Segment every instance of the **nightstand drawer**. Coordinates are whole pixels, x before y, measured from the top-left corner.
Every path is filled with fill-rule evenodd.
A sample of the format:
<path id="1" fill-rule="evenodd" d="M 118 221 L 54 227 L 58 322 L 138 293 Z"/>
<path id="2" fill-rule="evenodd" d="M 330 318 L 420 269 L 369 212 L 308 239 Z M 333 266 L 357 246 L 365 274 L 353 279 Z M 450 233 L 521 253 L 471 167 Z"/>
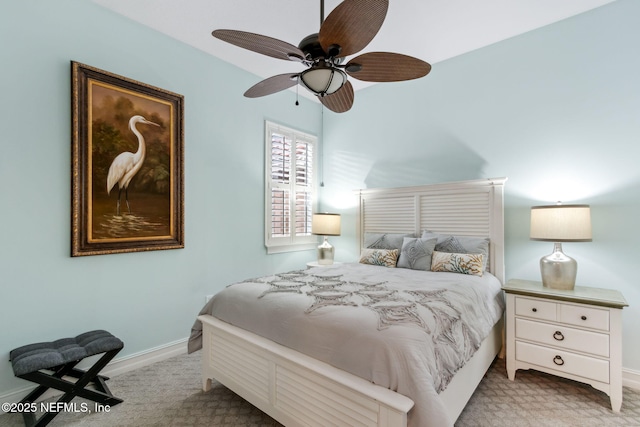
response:
<path id="1" fill-rule="evenodd" d="M 559 307 L 559 321 L 578 326 L 602 330 L 605 331 L 609 331 L 609 310 L 574 305 L 560 304 Z"/>
<path id="2" fill-rule="evenodd" d="M 572 328 L 516 318 L 516 338 L 535 342 L 568 350 L 578 351 L 604 357 L 609 357 L 609 335 L 595 332 L 581 330 Z"/>
<path id="3" fill-rule="evenodd" d="M 516 359 L 528 363 L 570 374 L 598 381 L 605 383 L 609 383 L 609 361 L 603 360 L 537 345 L 516 341 Z"/>
<path id="4" fill-rule="evenodd" d="M 556 320 L 557 305 L 553 302 L 545 301 L 523 297 L 515 297 L 515 314 L 518 316 L 524 316 L 539 319 L 552 321 Z"/>

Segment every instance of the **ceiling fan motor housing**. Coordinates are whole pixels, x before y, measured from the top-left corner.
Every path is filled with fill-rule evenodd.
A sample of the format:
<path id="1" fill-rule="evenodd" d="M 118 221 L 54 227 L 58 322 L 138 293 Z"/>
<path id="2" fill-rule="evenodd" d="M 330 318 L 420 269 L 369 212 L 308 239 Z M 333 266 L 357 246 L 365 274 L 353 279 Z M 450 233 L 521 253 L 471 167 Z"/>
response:
<path id="1" fill-rule="evenodd" d="M 335 58 L 340 54 L 341 48 L 339 45 L 335 44 L 329 47 L 329 52 L 325 52 L 319 41 L 319 33 L 314 33 L 304 38 L 298 45 L 299 49 L 304 52 L 307 60 L 317 60 L 323 58 L 325 59 L 332 58 L 334 63 L 338 64 L 342 62 L 343 58 Z"/>

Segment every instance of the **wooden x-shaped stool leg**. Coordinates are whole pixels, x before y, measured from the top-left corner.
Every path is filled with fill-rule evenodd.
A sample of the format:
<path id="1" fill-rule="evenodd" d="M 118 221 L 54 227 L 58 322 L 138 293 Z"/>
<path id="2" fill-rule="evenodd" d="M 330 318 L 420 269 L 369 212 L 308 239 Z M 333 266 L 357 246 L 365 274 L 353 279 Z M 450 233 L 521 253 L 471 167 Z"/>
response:
<path id="1" fill-rule="evenodd" d="M 55 409 L 61 406 L 55 406 L 71 402 L 76 397 L 82 397 L 105 406 L 115 406 L 124 400 L 114 397 L 105 382 L 108 378 L 98 374 L 121 349 L 116 349 L 104 353 L 102 357 L 86 371 L 74 368 L 80 361 L 75 361 L 50 369 L 54 372 L 50 374 L 39 371 L 24 374 L 19 377 L 41 385 L 22 399 L 20 403 L 32 403 L 50 388 L 56 389 L 65 392 L 51 407 Z M 58 414 L 58 410 L 50 410 L 37 419 L 32 411 L 22 412 L 27 427 L 38 426 L 45 426 Z M 86 388 L 88 384 L 93 384 L 96 390 Z M 68 381 L 64 377 L 76 378 L 76 381 Z"/>

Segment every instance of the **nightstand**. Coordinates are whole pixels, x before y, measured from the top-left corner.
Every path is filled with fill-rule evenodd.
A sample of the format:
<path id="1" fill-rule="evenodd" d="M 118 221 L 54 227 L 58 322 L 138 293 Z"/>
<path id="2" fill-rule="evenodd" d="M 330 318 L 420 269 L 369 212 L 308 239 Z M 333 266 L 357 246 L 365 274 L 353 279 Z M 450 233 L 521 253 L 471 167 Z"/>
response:
<path id="1" fill-rule="evenodd" d="M 619 412 L 622 404 L 622 357 L 621 320 L 623 307 L 629 306 L 621 293 L 615 290 L 576 286 L 574 290 L 557 290 L 543 287 L 541 282 L 513 279 L 503 286 L 507 298 L 506 317 L 507 372 L 510 380 L 514 380 L 517 369 L 533 369 L 588 384 L 610 396 L 612 411 Z"/>

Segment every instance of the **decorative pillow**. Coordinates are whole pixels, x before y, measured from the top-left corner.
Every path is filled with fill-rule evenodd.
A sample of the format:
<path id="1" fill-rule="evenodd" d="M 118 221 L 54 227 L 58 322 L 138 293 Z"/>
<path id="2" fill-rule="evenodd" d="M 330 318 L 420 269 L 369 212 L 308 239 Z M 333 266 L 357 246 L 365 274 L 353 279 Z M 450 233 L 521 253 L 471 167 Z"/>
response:
<path id="1" fill-rule="evenodd" d="M 467 236 L 456 235 L 456 236 L 441 234 L 428 231 L 424 231 L 421 238 L 438 238 L 435 251 L 452 253 L 483 254 L 483 269 L 487 269 L 487 264 L 489 257 L 489 239 L 481 237 Z"/>
<path id="2" fill-rule="evenodd" d="M 428 239 L 404 237 L 403 243 L 397 265 L 400 268 L 407 268 L 417 270 L 430 270 L 432 253 L 435 247 L 437 240 L 436 238 Z"/>
<path id="3" fill-rule="evenodd" d="M 466 249 L 459 241 L 455 236 L 447 236 L 445 239 L 437 243 L 438 251 L 442 252 L 453 253 L 466 253 Z"/>
<path id="4" fill-rule="evenodd" d="M 398 257 L 398 249 L 364 249 L 362 252 L 361 257 L 359 262 L 365 264 L 376 265 L 388 267 L 395 268 Z"/>
<path id="5" fill-rule="evenodd" d="M 403 244 L 403 239 L 406 237 L 415 237 L 415 235 L 411 233 L 407 234 L 395 233 L 374 233 L 366 232 L 364 240 L 364 247 L 374 249 L 397 249 L 399 253 Z"/>
<path id="6" fill-rule="evenodd" d="M 483 264 L 484 255 L 479 254 L 450 253 L 434 251 L 432 255 L 432 259 L 431 270 L 435 272 L 448 272 L 472 275 L 482 276 L 484 271 Z"/>

